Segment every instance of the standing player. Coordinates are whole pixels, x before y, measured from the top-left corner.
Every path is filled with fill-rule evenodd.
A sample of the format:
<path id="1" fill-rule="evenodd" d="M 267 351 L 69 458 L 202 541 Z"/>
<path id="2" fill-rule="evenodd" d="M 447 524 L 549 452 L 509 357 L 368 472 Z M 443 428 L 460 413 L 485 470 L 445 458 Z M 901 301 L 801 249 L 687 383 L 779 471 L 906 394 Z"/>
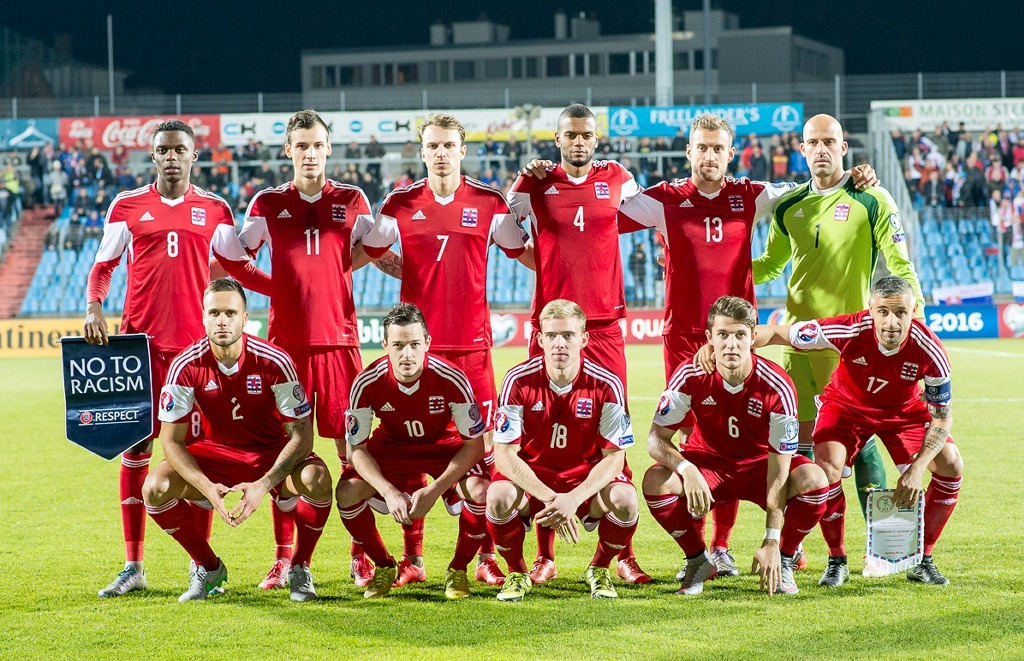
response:
<path id="1" fill-rule="evenodd" d="M 588 530 L 598 529 L 598 547 L 585 575 L 594 598 L 617 598 L 608 565 L 626 547 L 636 530 L 639 512 L 636 491 L 625 473 L 625 450 L 634 443 L 622 382 L 613 374 L 581 355 L 588 340 L 584 310 L 571 301 L 557 299 L 546 304 L 539 314 L 539 342 L 543 353 L 511 369 L 504 380 L 496 423 L 495 475 L 487 495 L 487 524 L 510 572 L 497 598 L 502 601 L 521 601 L 532 585 L 523 554 L 525 531 L 523 517 L 535 517 L 538 526 L 559 530 L 562 537 L 575 543 L 578 539 L 576 516 Z"/>
<path id="2" fill-rule="evenodd" d="M 899 210 L 889 193 L 877 185 L 858 192 L 841 165 L 848 148 L 840 123 L 829 115 L 817 115 L 805 122 L 801 151 L 810 166 L 812 177 L 776 206 L 764 253 L 752 263 L 755 283 L 762 283 L 778 277 L 791 258 L 794 270 L 789 282 L 785 322 L 864 311 L 879 251 L 884 255 L 888 271 L 907 279 L 916 293 L 919 314 L 923 315 L 924 302 L 917 276 L 908 254 Z M 825 352 L 801 354 L 784 347 L 781 364 L 792 377 L 798 393 L 801 452 L 810 454 L 816 409 L 814 398 L 822 393 L 838 363 L 837 355 Z M 866 507 L 867 490 L 886 487 L 885 468 L 873 438 L 864 446 L 854 467 L 862 510 Z"/>
<path id="3" fill-rule="evenodd" d="M 161 443 L 165 458 L 149 475 L 142 489 L 147 513 L 184 548 L 193 560 L 189 588 L 178 601 L 202 600 L 221 591 L 221 586 L 227 579 L 227 568 L 213 550 L 185 500 L 206 502 L 231 526 L 239 526 L 256 510 L 266 494 L 297 500 L 298 537 L 289 575 L 291 601 L 305 601 L 317 598 L 308 564 L 331 511 L 331 476 L 324 462 L 313 453 L 313 433 L 309 419 L 310 407 L 289 356 L 276 346 L 241 331 L 248 318 L 243 289 L 229 278 L 212 281 L 204 298 L 206 337 L 186 349 L 173 361 L 160 396 Z M 209 437 L 186 446 L 189 413 L 198 407 L 211 428 Z M 241 502 L 229 513 L 223 497 L 231 491 L 242 493 Z"/>
<path id="4" fill-rule="evenodd" d="M 915 316 L 919 303 L 915 300 L 918 292 L 907 280 L 896 276 L 885 276 L 873 285 L 867 311 L 786 325 L 764 327 L 757 344 L 779 344 L 801 350 L 827 349 L 839 355 L 839 364 L 823 393 L 813 436 L 815 461 L 825 471 L 830 487 L 821 529 L 829 548 L 829 563 L 819 584 L 837 588 L 849 577 L 844 543 L 845 500 L 841 484 L 843 472 L 874 434 L 881 440 L 901 474 L 894 493 L 897 507 L 910 507 L 918 500 L 925 471 L 933 474 L 924 498 L 924 559 L 907 573 L 908 580 L 941 585 L 949 584 L 932 561 L 932 550 L 957 503 L 963 472 L 963 460 L 949 433 L 952 425 L 950 367 L 944 348 L 931 330 Z M 925 384 L 923 395 L 918 382 L 923 379 Z"/>
<path id="5" fill-rule="evenodd" d="M 792 185 L 776 185 L 725 176 L 735 153 L 735 133 L 727 121 L 711 114 L 702 114 L 693 121 L 686 150 L 693 174 L 686 179 L 660 183 L 625 202 L 620 210 L 626 220 L 659 230 L 666 243 L 666 298 L 663 348 L 666 380 L 706 342 L 707 311 L 720 296 L 734 296 L 753 302 L 755 298 L 751 262 L 751 241 L 754 226 L 758 219 L 772 212 L 782 197 L 792 190 Z M 736 519 L 739 504 L 719 502 L 713 513 L 715 526 L 710 555 L 721 576 L 736 576 L 739 572 L 728 550 L 730 534 Z M 871 167 L 863 166 L 863 173 L 855 167 L 853 174 L 859 184 L 867 185 L 875 181 Z M 692 412 L 679 429 L 681 446 L 692 430 Z"/>
<path id="6" fill-rule="evenodd" d="M 403 277 L 400 299 L 423 310 L 431 325 L 431 351 L 466 374 L 483 409 L 488 430 L 485 434 L 486 459 L 490 460 L 490 438 L 493 428 L 493 410 L 496 397 L 491 351 L 492 337 L 486 287 L 488 247 L 492 241 L 512 259 L 521 255 L 524 249 L 524 234 L 502 194 L 476 180 L 461 175 L 461 163 L 466 154 L 465 129 L 454 116 L 443 114 L 430 114 L 419 128 L 422 159 L 427 168 L 428 177 L 391 193 L 384 201 L 373 227 L 364 239 L 365 251 L 374 258 L 398 241 L 401 245 Z M 413 580 L 426 580 L 422 560 L 422 521 L 417 521 L 420 547 L 407 550 L 399 568 L 398 586 Z M 479 560 L 474 578 L 495 585 L 504 579 L 493 557 L 493 546 L 488 542 Z"/>
<path id="7" fill-rule="evenodd" d="M 328 180 L 324 171 L 331 151 L 329 127 L 314 110 L 303 110 L 290 117 L 286 130 L 285 152 L 294 164 L 294 179 L 289 183 L 257 193 L 250 202 L 239 238 L 247 250 L 254 256 L 265 243 L 271 252 L 272 278 L 269 339 L 286 350 L 295 362 L 300 380 L 309 393 L 320 436 L 335 439 L 339 457 L 345 459 L 344 420 L 352 381 L 362 368 L 351 272 L 368 262 L 359 243 L 372 224 L 370 205 L 364 193 L 355 186 Z M 286 586 L 294 529 L 294 501 L 273 500 L 272 509 L 277 546 L 275 563 L 259 587 L 268 589 Z M 401 261 L 395 254 L 382 251 L 376 266 L 395 277 L 400 277 Z M 353 572 L 360 568 L 360 558 L 353 558 Z"/>
<path id="8" fill-rule="evenodd" d="M 752 303 L 728 295 L 715 301 L 708 315 L 706 337 L 714 348 L 715 370 L 706 374 L 697 366 L 686 362 L 676 370 L 659 402 L 648 440 L 648 451 L 657 463 L 644 474 L 643 492 L 654 517 L 683 549 L 687 559 L 678 595 L 700 595 L 704 582 L 717 576 L 717 568 L 706 552 L 702 531 L 696 521 L 721 501 L 748 500 L 767 510 L 764 543 L 754 556 L 753 569 L 760 573 L 762 590 L 795 594 L 798 589 L 793 577 L 794 557 L 801 541 L 822 517 L 827 488 L 824 472 L 807 458 L 797 454 L 796 396 L 790 379 L 779 366 L 750 352 L 758 315 Z M 696 425 L 681 452 L 672 442 L 672 437 L 691 411 Z"/>
<path id="9" fill-rule="evenodd" d="M 192 127 L 179 120 L 168 120 L 157 126 L 150 155 L 156 167 L 156 181 L 151 185 L 119 194 L 108 209 L 101 243 L 88 280 L 88 302 L 83 334 L 87 342 L 107 345 L 107 325 L 101 305 L 110 289 L 111 276 L 124 252 L 128 251 L 128 288 L 123 309 L 121 332 L 148 334 L 151 340 L 152 383 L 162 383 L 172 358 L 203 335 L 203 291 L 210 279 L 209 263 L 211 250 L 229 272 L 246 286 L 262 293 L 269 293 L 269 279 L 252 264 L 236 237 L 231 209 L 223 199 L 191 185 L 189 179 L 193 163 L 198 159 Z M 127 450 L 122 457 L 120 488 L 122 521 L 127 557 L 126 565 L 113 582 L 98 593 L 100 597 L 118 596 L 146 586 L 143 562 L 145 519 L 141 488 L 148 472 L 152 448 L 151 438 Z M 195 411 L 188 430 L 192 438 L 199 437 L 202 417 Z M 209 521 L 209 513 L 196 513 Z M 154 411 L 158 393 L 154 390 Z"/>
<path id="10" fill-rule="evenodd" d="M 366 598 L 384 597 L 390 592 L 397 573 L 396 563 L 381 540 L 368 499 L 382 499 L 392 517 L 404 526 L 424 517 L 438 499 L 454 487 L 463 500 L 455 552 L 445 577 L 445 595 L 452 600 L 470 596 L 466 567 L 478 549 L 486 528 L 484 509 L 488 479 L 482 459 L 484 454 L 482 435 L 486 425 L 466 376 L 447 362 L 428 353 L 431 342 L 422 313 L 412 304 L 400 303 L 383 318 L 385 355 L 373 363 L 354 380 L 347 417 L 348 462 L 338 483 L 337 500 L 342 520 L 352 537 L 377 566 L 364 594 Z M 371 433 L 371 422 L 375 414 L 380 424 Z M 424 485 L 424 473 L 436 478 L 428 485 Z"/>
<path id="11" fill-rule="evenodd" d="M 539 313 L 550 301 L 560 299 L 575 300 L 587 315 L 589 339 L 585 356 L 615 374 L 624 385 L 627 381 L 624 337 L 620 323 L 626 315 L 623 273 L 619 251 L 618 211 L 620 204 L 638 193 L 639 188 L 629 171 L 615 161 L 593 161 L 597 141 L 596 119 L 592 111 L 582 104 L 573 104 L 562 110 L 557 123 L 555 141 L 561 153 L 560 163 L 534 176 L 518 176 L 509 193 L 509 203 L 521 222 L 529 222 L 531 238 L 521 261 L 536 270 L 536 283 L 531 322 L 534 331 L 530 347 L 530 356 L 539 356 Z M 558 575 L 554 561 L 554 533 L 541 525 L 538 529 L 538 556 L 530 573 L 532 582 L 538 584 Z M 617 571 L 620 577 L 631 583 L 647 583 L 651 579 L 637 564 L 630 543 L 619 556 Z M 631 474 L 627 464 L 624 472 Z"/>

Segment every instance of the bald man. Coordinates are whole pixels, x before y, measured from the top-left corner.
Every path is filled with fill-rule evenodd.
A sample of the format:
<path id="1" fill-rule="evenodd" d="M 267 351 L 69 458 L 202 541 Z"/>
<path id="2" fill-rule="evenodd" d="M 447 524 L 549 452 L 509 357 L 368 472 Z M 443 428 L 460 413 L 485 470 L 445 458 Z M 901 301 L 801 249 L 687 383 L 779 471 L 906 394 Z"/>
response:
<path id="1" fill-rule="evenodd" d="M 789 324 L 797 320 L 850 314 L 867 308 L 878 252 L 884 256 L 888 271 L 909 281 L 918 302 L 918 314 L 923 317 L 924 301 L 917 275 L 910 261 L 899 209 L 889 193 L 877 185 L 858 192 L 842 162 L 848 150 L 841 124 L 832 116 L 821 114 L 810 118 L 804 125 L 801 148 L 812 177 L 779 202 L 772 216 L 769 237 L 763 254 L 752 263 L 754 278 L 758 284 L 777 278 L 792 258 L 794 269 L 789 281 L 784 323 Z M 799 353 L 784 347 L 781 364 L 793 380 L 798 394 L 799 442 L 801 454 L 813 456 L 811 436 L 816 416 L 815 397 L 821 394 L 839 361 L 834 353 L 816 351 Z M 867 490 L 886 487 L 885 469 L 873 438 L 860 452 L 854 467 L 862 511 L 866 506 Z M 838 489 L 833 489 L 830 498 L 838 497 Z"/>

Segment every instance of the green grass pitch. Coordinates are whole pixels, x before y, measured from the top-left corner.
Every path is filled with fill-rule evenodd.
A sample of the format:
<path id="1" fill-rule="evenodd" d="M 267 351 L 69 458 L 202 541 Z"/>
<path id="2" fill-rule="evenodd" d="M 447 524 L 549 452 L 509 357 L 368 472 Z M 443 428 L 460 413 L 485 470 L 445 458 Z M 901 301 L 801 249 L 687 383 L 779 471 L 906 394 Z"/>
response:
<path id="1" fill-rule="evenodd" d="M 95 595 L 121 567 L 123 556 L 117 500 L 118 463 L 104 462 L 63 439 L 59 360 L 53 359 L 7 359 L 0 362 L 0 418 L 4 423 L 0 468 L 0 559 L 7 577 L 0 591 L 0 658 L 316 658 L 403 659 L 830 658 L 1021 658 L 1024 654 L 1024 573 L 1021 498 L 1024 488 L 1024 341 L 949 341 L 954 373 L 954 434 L 965 458 L 966 472 L 959 506 L 936 550 L 936 562 L 953 583 L 945 588 L 910 584 L 901 575 L 869 580 L 859 575 L 864 523 L 848 480 L 848 539 L 853 575 L 847 586 L 832 592 L 816 587 L 827 554 L 818 531 L 808 537 L 809 570 L 798 574 L 799 596 L 767 598 L 750 575 L 710 582 L 701 598 L 678 598 L 672 594 L 682 553 L 642 506 L 636 544 L 639 561 L 657 580 L 645 587 L 620 586 L 618 601 L 591 600 L 581 577 L 594 548 L 595 535 L 585 535 L 578 546 L 557 545 L 560 578 L 534 590 L 522 604 L 502 604 L 493 599 L 497 589 L 475 584 L 473 598 L 454 603 L 444 600 L 441 581 L 453 547 L 456 522 L 439 507 L 428 516 L 426 537 L 428 583 L 396 590 L 388 600 L 367 604 L 349 579 L 349 540 L 336 514 L 331 516 L 313 565 L 320 601 L 294 605 L 283 590 L 267 593 L 255 588 L 273 559 L 268 503 L 238 530 L 216 522 L 212 543 L 231 571 L 226 595 L 204 603 L 178 604 L 175 597 L 187 587 L 187 558 L 178 545 L 149 521 L 146 560 L 149 590 L 103 601 Z M 660 347 L 630 347 L 630 399 L 638 442 L 628 456 L 639 477 L 650 463 L 643 442 L 663 381 Z M 733 539 L 733 553 L 746 569 L 763 533 L 763 512 L 744 503 Z M 392 550 L 401 553 L 398 525 L 378 516 L 378 522 Z M 520 348 L 496 351 L 498 375 L 523 357 Z M 317 448 L 337 476 L 333 442 L 317 440 Z"/>

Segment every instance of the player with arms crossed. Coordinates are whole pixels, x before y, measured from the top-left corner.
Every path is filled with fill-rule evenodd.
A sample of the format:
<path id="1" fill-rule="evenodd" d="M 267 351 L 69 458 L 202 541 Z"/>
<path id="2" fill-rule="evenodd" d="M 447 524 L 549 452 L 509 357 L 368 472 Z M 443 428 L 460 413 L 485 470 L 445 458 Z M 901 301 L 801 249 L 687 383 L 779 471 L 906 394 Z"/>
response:
<path id="1" fill-rule="evenodd" d="M 813 434 L 815 461 L 825 472 L 830 486 L 826 512 L 820 526 L 829 550 L 829 562 L 819 584 L 838 588 L 849 576 L 844 544 L 845 502 L 841 482 L 844 467 L 850 465 L 873 434 L 880 438 L 900 472 L 894 499 L 898 507 L 913 507 L 921 491 L 925 471 L 933 475 L 924 497 L 924 559 L 907 573 L 908 580 L 939 585 L 949 584 L 932 561 L 932 551 L 957 502 L 963 474 L 963 460 L 949 432 L 952 424 L 950 366 L 943 346 L 931 330 L 914 315 L 917 311 L 916 289 L 904 278 L 887 275 L 873 285 L 867 311 L 786 325 L 763 327 L 756 344 L 779 344 L 801 350 L 827 349 L 839 355 L 839 364 L 824 391 Z M 923 378 L 925 386 L 923 396 L 919 383 Z"/>
<path id="2" fill-rule="evenodd" d="M 360 242 L 372 223 L 370 204 L 360 188 L 326 179 L 325 167 L 332 150 L 328 125 L 313 109 L 294 114 L 287 123 L 285 149 L 294 166 L 294 177 L 291 182 L 258 192 L 249 204 L 239 239 L 253 257 L 264 244 L 271 250 L 272 278 L 268 339 L 287 351 L 295 362 L 300 379 L 308 393 L 320 436 L 335 439 L 339 456 L 344 460 L 345 413 L 352 381 L 363 370 L 351 274 L 369 261 Z M 286 586 L 294 534 L 294 501 L 277 501 L 271 501 L 276 545 L 276 560 L 260 587 L 268 590 Z M 401 274 L 401 260 L 395 254 L 384 250 L 376 262 L 379 269 L 398 278 Z M 353 575 L 360 566 L 361 554 L 353 560 Z M 370 572 L 363 572 L 366 584 Z"/>
<path id="3" fill-rule="evenodd" d="M 792 594 L 799 592 L 793 576 L 794 557 L 802 540 L 821 518 L 828 487 L 824 472 L 806 457 L 797 454 L 796 396 L 790 380 L 780 366 L 751 353 L 758 313 L 752 304 L 737 297 L 726 296 L 715 301 L 708 315 L 706 337 L 711 344 L 716 363 L 710 374 L 688 362 L 678 368 L 661 396 L 648 439 L 648 451 L 657 463 L 644 475 L 643 492 L 653 516 L 678 543 L 687 558 L 678 595 L 697 595 L 703 591 L 703 583 L 716 577 L 717 568 L 708 555 L 698 520 L 721 501 L 747 500 L 767 511 L 765 539 L 754 557 L 752 569 L 760 574 L 762 590 Z M 681 452 L 672 442 L 672 436 L 692 411 L 695 427 Z"/>
<path id="4" fill-rule="evenodd" d="M 548 303 L 540 313 L 539 340 L 543 353 L 511 369 L 504 379 L 496 422 L 495 475 L 487 495 L 487 523 L 498 549 L 509 564 L 509 574 L 497 598 L 503 601 L 521 601 L 532 585 L 523 554 L 525 532 L 524 517 L 535 517 L 537 525 L 552 529 L 574 544 L 578 539 L 577 516 L 588 530 L 598 529 L 598 547 L 585 575 L 594 598 L 617 598 L 608 567 L 611 561 L 629 544 L 638 523 L 638 501 L 635 489 L 625 473 L 625 450 L 634 443 L 622 382 L 612 373 L 581 354 L 588 341 L 585 313 L 572 301 L 557 299 Z"/>
<path id="5" fill-rule="evenodd" d="M 181 545 L 193 560 L 189 588 L 178 601 L 202 600 L 221 591 L 228 569 L 213 550 L 185 500 L 206 502 L 231 526 L 240 526 L 257 508 L 266 494 L 297 500 L 298 536 L 289 574 L 292 601 L 305 601 L 317 598 L 308 564 L 331 511 L 331 477 L 326 465 L 313 452 L 313 437 L 309 405 L 290 358 L 281 348 L 242 332 L 248 318 L 244 290 L 230 278 L 212 281 L 204 298 L 206 337 L 182 352 L 172 364 L 160 396 L 161 443 L 165 458 L 149 475 L 142 489 L 147 513 Z M 210 437 L 186 446 L 188 416 L 195 408 L 202 411 L 210 429 Z M 243 494 L 237 506 L 229 513 L 223 498 L 229 491 Z"/>
<path id="6" fill-rule="evenodd" d="M 101 306 L 110 288 L 112 273 L 127 250 L 128 285 L 120 330 L 125 333 L 144 333 L 150 336 L 152 384 L 163 383 L 170 362 L 179 352 L 203 336 L 203 292 L 210 280 L 209 260 L 212 252 L 228 272 L 249 288 L 266 294 L 270 288 L 269 278 L 252 264 L 236 237 L 231 209 L 223 199 L 190 184 L 191 167 L 198 157 L 192 127 L 179 120 L 167 120 L 156 127 L 150 156 L 157 169 L 155 183 L 117 195 L 108 209 L 101 243 L 88 279 L 88 302 L 83 335 L 91 344 L 107 344 L 107 324 Z M 118 596 L 146 586 L 143 559 L 146 514 L 142 498 L 142 486 L 148 472 L 153 443 L 150 438 L 123 453 L 120 474 L 121 515 L 127 556 L 126 565 L 113 582 L 98 593 L 100 597 Z M 198 438 L 201 432 L 201 415 L 195 411 L 188 428 L 191 438 Z M 211 521 L 209 512 L 196 512 L 199 518 Z M 154 411 L 159 393 L 154 389 Z"/>
<path id="7" fill-rule="evenodd" d="M 883 254 L 889 271 L 908 280 L 919 303 L 919 314 L 924 315 L 924 302 L 917 276 L 908 254 L 898 208 L 889 193 L 877 185 L 859 192 L 841 166 L 848 148 L 840 123 L 829 115 L 817 115 L 805 122 L 801 150 L 810 167 L 812 178 L 776 205 L 764 253 L 752 262 L 755 283 L 767 282 L 779 276 L 791 258 L 794 269 L 788 285 L 785 322 L 859 312 L 865 308 L 879 251 Z M 821 394 L 838 363 L 838 357 L 830 352 L 800 353 L 784 347 L 781 363 L 793 380 L 798 394 L 801 452 L 812 456 L 812 432 L 816 415 L 815 397 Z M 864 510 L 869 488 L 885 488 L 885 467 L 873 439 L 869 439 L 854 464 L 858 494 Z"/>
<path id="8" fill-rule="evenodd" d="M 445 577 L 445 595 L 452 600 L 471 595 L 465 570 L 486 532 L 484 512 L 488 476 L 483 460 L 483 434 L 486 425 L 466 376 L 447 362 L 428 353 L 431 342 L 422 313 L 413 304 L 400 303 L 383 318 L 385 356 L 375 361 L 354 381 L 347 418 L 348 462 L 337 485 L 337 503 L 344 524 L 354 540 L 377 566 L 364 594 L 366 598 L 386 597 L 396 579 L 396 563 L 379 536 L 370 500 L 381 501 L 394 520 L 406 526 L 425 516 L 439 498 L 454 487 L 462 499 L 456 550 Z M 424 487 L 424 473 L 436 479 Z M 372 417 L 377 416 L 379 423 L 371 434 Z"/>
<path id="9" fill-rule="evenodd" d="M 692 122 L 686 152 L 692 167 L 692 176 L 686 179 L 660 183 L 625 202 L 620 209 L 622 216 L 640 225 L 657 229 L 664 238 L 666 249 L 665 271 L 666 297 L 663 345 L 666 380 L 706 342 L 706 313 L 719 297 L 729 295 L 756 302 L 751 265 L 751 243 L 754 226 L 760 218 L 771 213 L 783 196 L 794 188 L 791 184 L 772 184 L 727 176 L 728 167 L 735 155 L 735 131 L 724 118 L 704 113 Z M 718 576 L 735 576 L 739 573 L 728 550 L 730 534 L 736 519 L 739 504 L 720 502 L 712 512 L 715 524 L 710 556 L 718 569 Z M 878 183 L 870 166 L 859 166 L 850 173 L 859 187 Z M 692 412 L 679 430 L 681 446 L 692 431 Z"/>
<path id="10" fill-rule="evenodd" d="M 461 174 L 461 164 L 466 154 L 465 129 L 455 117 L 445 114 L 430 114 L 419 128 L 422 158 L 429 176 L 409 186 L 394 191 L 386 198 L 371 229 L 364 239 L 365 251 L 374 258 L 398 241 L 401 245 L 403 277 L 400 299 L 423 310 L 431 325 L 431 353 L 451 363 L 469 378 L 475 396 L 481 404 L 487 425 L 485 462 L 492 463 L 490 448 L 496 392 L 491 350 L 492 340 L 489 308 L 486 297 L 488 247 L 493 241 L 508 257 L 515 259 L 524 252 L 524 234 L 503 195 L 488 186 Z M 422 560 L 422 520 L 413 521 L 418 531 L 417 545 L 408 549 L 400 564 L 396 586 L 426 578 Z M 488 540 L 478 561 L 475 578 L 495 586 L 504 580 L 493 555 L 493 546 Z"/>
<path id="11" fill-rule="evenodd" d="M 560 164 L 535 162 L 527 172 L 516 179 L 509 194 L 510 205 L 521 223 L 529 223 L 530 240 L 520 261 L 536 270 L 536 288 L 532 308 L 531 322 L 534 330 L 529 355 L 538 356 L 542 351 L 539 344 L 539 314 L 550 301 L 560 299 L 576 301 L 586 314 L 589 338 L 585 351 L 586 357 L 615 374 L 625 387 L 627 380 L 625 344 L 620 322 L 626 315 L 623 273 L 619 251 L 618 209 L 621 203 L 637 194 L 640 190 L 629 171 L 614 161 L 592 160 L 598 139 L 596 119 L 592 111 L 582 104 L 572 104 L 563 110 L 557 121 L 555 141 L 561 152 Z M 550 528 L 538 526 L 538 556 L 530 572 L 532 583 L 537 584 L 558 576 L 554 560 L 554 533 Z M 631 543 L 619 555 L 617 574 L 630 583 L 647 583 L 651 578 L 638 566 Z M 627 464 L 624 470 L 628 477 L 631 473 Z"/>

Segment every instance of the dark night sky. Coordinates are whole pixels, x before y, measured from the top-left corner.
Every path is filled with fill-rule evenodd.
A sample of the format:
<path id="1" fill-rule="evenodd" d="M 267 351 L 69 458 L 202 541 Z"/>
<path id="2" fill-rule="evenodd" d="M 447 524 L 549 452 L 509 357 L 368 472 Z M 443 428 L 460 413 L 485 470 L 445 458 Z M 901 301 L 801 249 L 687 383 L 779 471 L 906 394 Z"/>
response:
<path id="1" fill-rule="evenodd" d="M 487 18 L 510 26 L 512 39 L 551 38 L 554 10 L 593 12 L 601 22 L 603 34 L 653 31 L 654 0 L 529 0 L 497 2 L 493 0 L 444 0 L 440 2 L 293 2 L 197 0 L 157 3 L 146 0 L 108 0 L 67 2 L 11 0 L 0 14 L 0 24 L 51 44 L 55 34 L 71 34 L 75 58 L 106 66 L 106 13 L 114 14 L 115 66 L 133 71 L 129 86 L 157 87 L 171 93 L 299 92 L 299 52 L 304 48 L 426 44 L 431 22 Z M 739 14 L 741 28 L 793 24 L 796 33 L 845 49 L 847 74 L 916 72 L 1024 70 L 1024 36 L 1019 23 L 1020 2 L 994 1 L 968 11 L 963 3 L 923 3 L 900 0 L 850 2 L 778 0 L 768 2 L 713 0 L 713 7 Z M 701 0 L 674 0 L 674 11 L 700 10 Z"/>

